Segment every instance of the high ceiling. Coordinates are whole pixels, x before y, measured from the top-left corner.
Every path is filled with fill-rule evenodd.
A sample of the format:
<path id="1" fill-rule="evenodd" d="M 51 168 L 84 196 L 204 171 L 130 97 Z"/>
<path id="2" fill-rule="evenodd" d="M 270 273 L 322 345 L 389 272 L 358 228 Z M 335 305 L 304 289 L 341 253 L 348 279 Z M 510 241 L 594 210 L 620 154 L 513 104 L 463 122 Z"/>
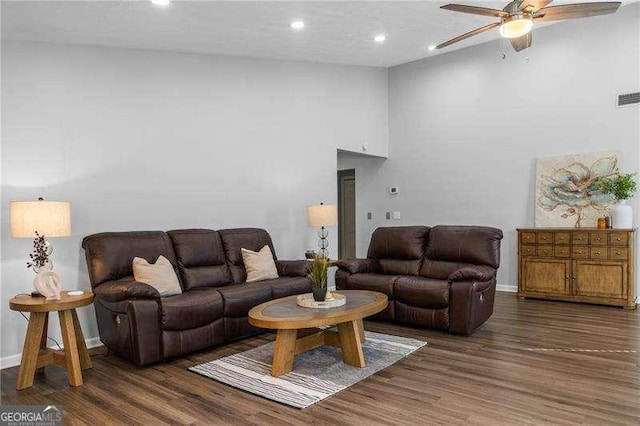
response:
<path id="1" fill-rule="evenodd" d="M 242 56 L 386 67 L 419 59 L 499 38 L 498 31 L 493 30 L 440 51 L 430 52 L 427 47 L 492 22 L 493 18 L 451 12 L 439 9 L 446 1 L 389 1 L 385 2 L 363 1 L 305 1 L 299 2 L 273 1 L 191 1 L 175 0 L 167 7 L 157 6 L 147 1 L 2 1 L 2 40 L 13 40 L 47 42 Z M 507 1 L 461 1 L 454 2 L 501 9 Z M 307 26 L 302 30 L 293 30 L 289 24 L 295 20 L 303 20 Z M 373 36 L 383 33 L 388 37 L 385 43 L 373 43 Z M 557 0 L 553 5 L 580 2 Z M 639 0 L 627 0 L 622 3 L 631 3 Z"/>

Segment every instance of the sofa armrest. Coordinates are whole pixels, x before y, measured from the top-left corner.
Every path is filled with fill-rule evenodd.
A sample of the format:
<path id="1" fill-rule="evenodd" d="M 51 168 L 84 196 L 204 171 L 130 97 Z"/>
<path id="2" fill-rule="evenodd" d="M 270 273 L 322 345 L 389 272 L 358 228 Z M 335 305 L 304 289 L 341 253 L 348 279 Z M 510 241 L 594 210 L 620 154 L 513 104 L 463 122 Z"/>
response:
<path id="1" fill-rule="evenodd" d="M 461 268 L 455 271 L 449 275 L 448 280 L 450 282 L 467 281 L 471 281 L 486 282 L 490 280 L 495 277 L 496 271 L 495 269 L 489 266 L 483 265 L 478 265 L 474 266 L 469 266 Z"/>
<path id="2" fill-rule="evenodd" d="M 119 280 L 107 282 L 99 285 L 93 291 L 97 297 L 107 302 L 118 302 L 133 299 L 148 299 L 153 300 L 160 299 L 160 293 L 153 287 L 144 283 L 136 281 L 132 278 L 127 278 Z"/>
<path id="3" fill-rule="evenodd" d="M 277 271 L 279 276 L 294 277 L 306 277 L 310 272 L 311 264 L 312 262 L 305 260 L 277 260 L 276 265 Z"/>
<path id="4" fill-rule="evenodd" d="M 352 274 L 359 273 L 374 273 L 379 272 L 380 266 L 378 260 L 374 259 L 350 259 L 346 260 L 339 260 L 336 265 L 341 269 L 347 271 Z"/>

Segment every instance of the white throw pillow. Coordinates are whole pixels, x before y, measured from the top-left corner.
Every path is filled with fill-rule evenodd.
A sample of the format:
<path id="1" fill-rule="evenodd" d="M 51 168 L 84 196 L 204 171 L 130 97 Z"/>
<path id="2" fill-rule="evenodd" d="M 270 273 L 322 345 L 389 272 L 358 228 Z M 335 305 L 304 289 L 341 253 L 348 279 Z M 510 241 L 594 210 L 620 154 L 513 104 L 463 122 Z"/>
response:
<path id="1" fill-rule="evenodd" d="M 155 264 L 149 264 L 144 258 L 134 257 L 133 262 L 133 272 L 135 280 L 149 285 L 158 290 L 161 296 L 170 296 L 182 293 L 178 278 L 169 260 L 160 255 Z"/>
<path id="2" fill-rule="evenodd" d="M 243 260 L 247 275 L 246 282 L 252 282 L 270 279 L 275 279 L 279 277 L 272 253 L 268 245 L 265 245 L 258 253 L 247 249 L 241 248 Z"/>

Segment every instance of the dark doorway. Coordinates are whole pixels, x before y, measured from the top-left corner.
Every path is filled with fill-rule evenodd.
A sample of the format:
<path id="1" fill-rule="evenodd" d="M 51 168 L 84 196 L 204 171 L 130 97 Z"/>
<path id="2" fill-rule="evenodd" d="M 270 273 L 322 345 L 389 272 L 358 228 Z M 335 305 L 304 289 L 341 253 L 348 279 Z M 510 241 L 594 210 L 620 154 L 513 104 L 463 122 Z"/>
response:
<path id="1" fill-rule="evenodd" d="M 356 258 L 356 206 L 355 169 L 338 170 L 338 231 L 339 229 L 338 253 L 340 259 Z"/>

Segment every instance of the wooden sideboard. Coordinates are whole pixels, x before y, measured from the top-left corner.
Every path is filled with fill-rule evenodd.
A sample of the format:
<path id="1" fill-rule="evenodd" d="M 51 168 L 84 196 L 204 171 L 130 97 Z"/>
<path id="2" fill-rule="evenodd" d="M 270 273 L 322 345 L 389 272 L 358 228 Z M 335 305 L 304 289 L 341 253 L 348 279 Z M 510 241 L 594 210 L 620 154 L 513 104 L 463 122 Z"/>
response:
<path id="1" fill-rule="evenodd" d="M 518 294 L 520 298 L 526 297 L 610 305 L 632 309 L 636 308 L 634 292 L 635 231 L 631 229 L 561 228 L 529 228 L 518 230 Z"/>

